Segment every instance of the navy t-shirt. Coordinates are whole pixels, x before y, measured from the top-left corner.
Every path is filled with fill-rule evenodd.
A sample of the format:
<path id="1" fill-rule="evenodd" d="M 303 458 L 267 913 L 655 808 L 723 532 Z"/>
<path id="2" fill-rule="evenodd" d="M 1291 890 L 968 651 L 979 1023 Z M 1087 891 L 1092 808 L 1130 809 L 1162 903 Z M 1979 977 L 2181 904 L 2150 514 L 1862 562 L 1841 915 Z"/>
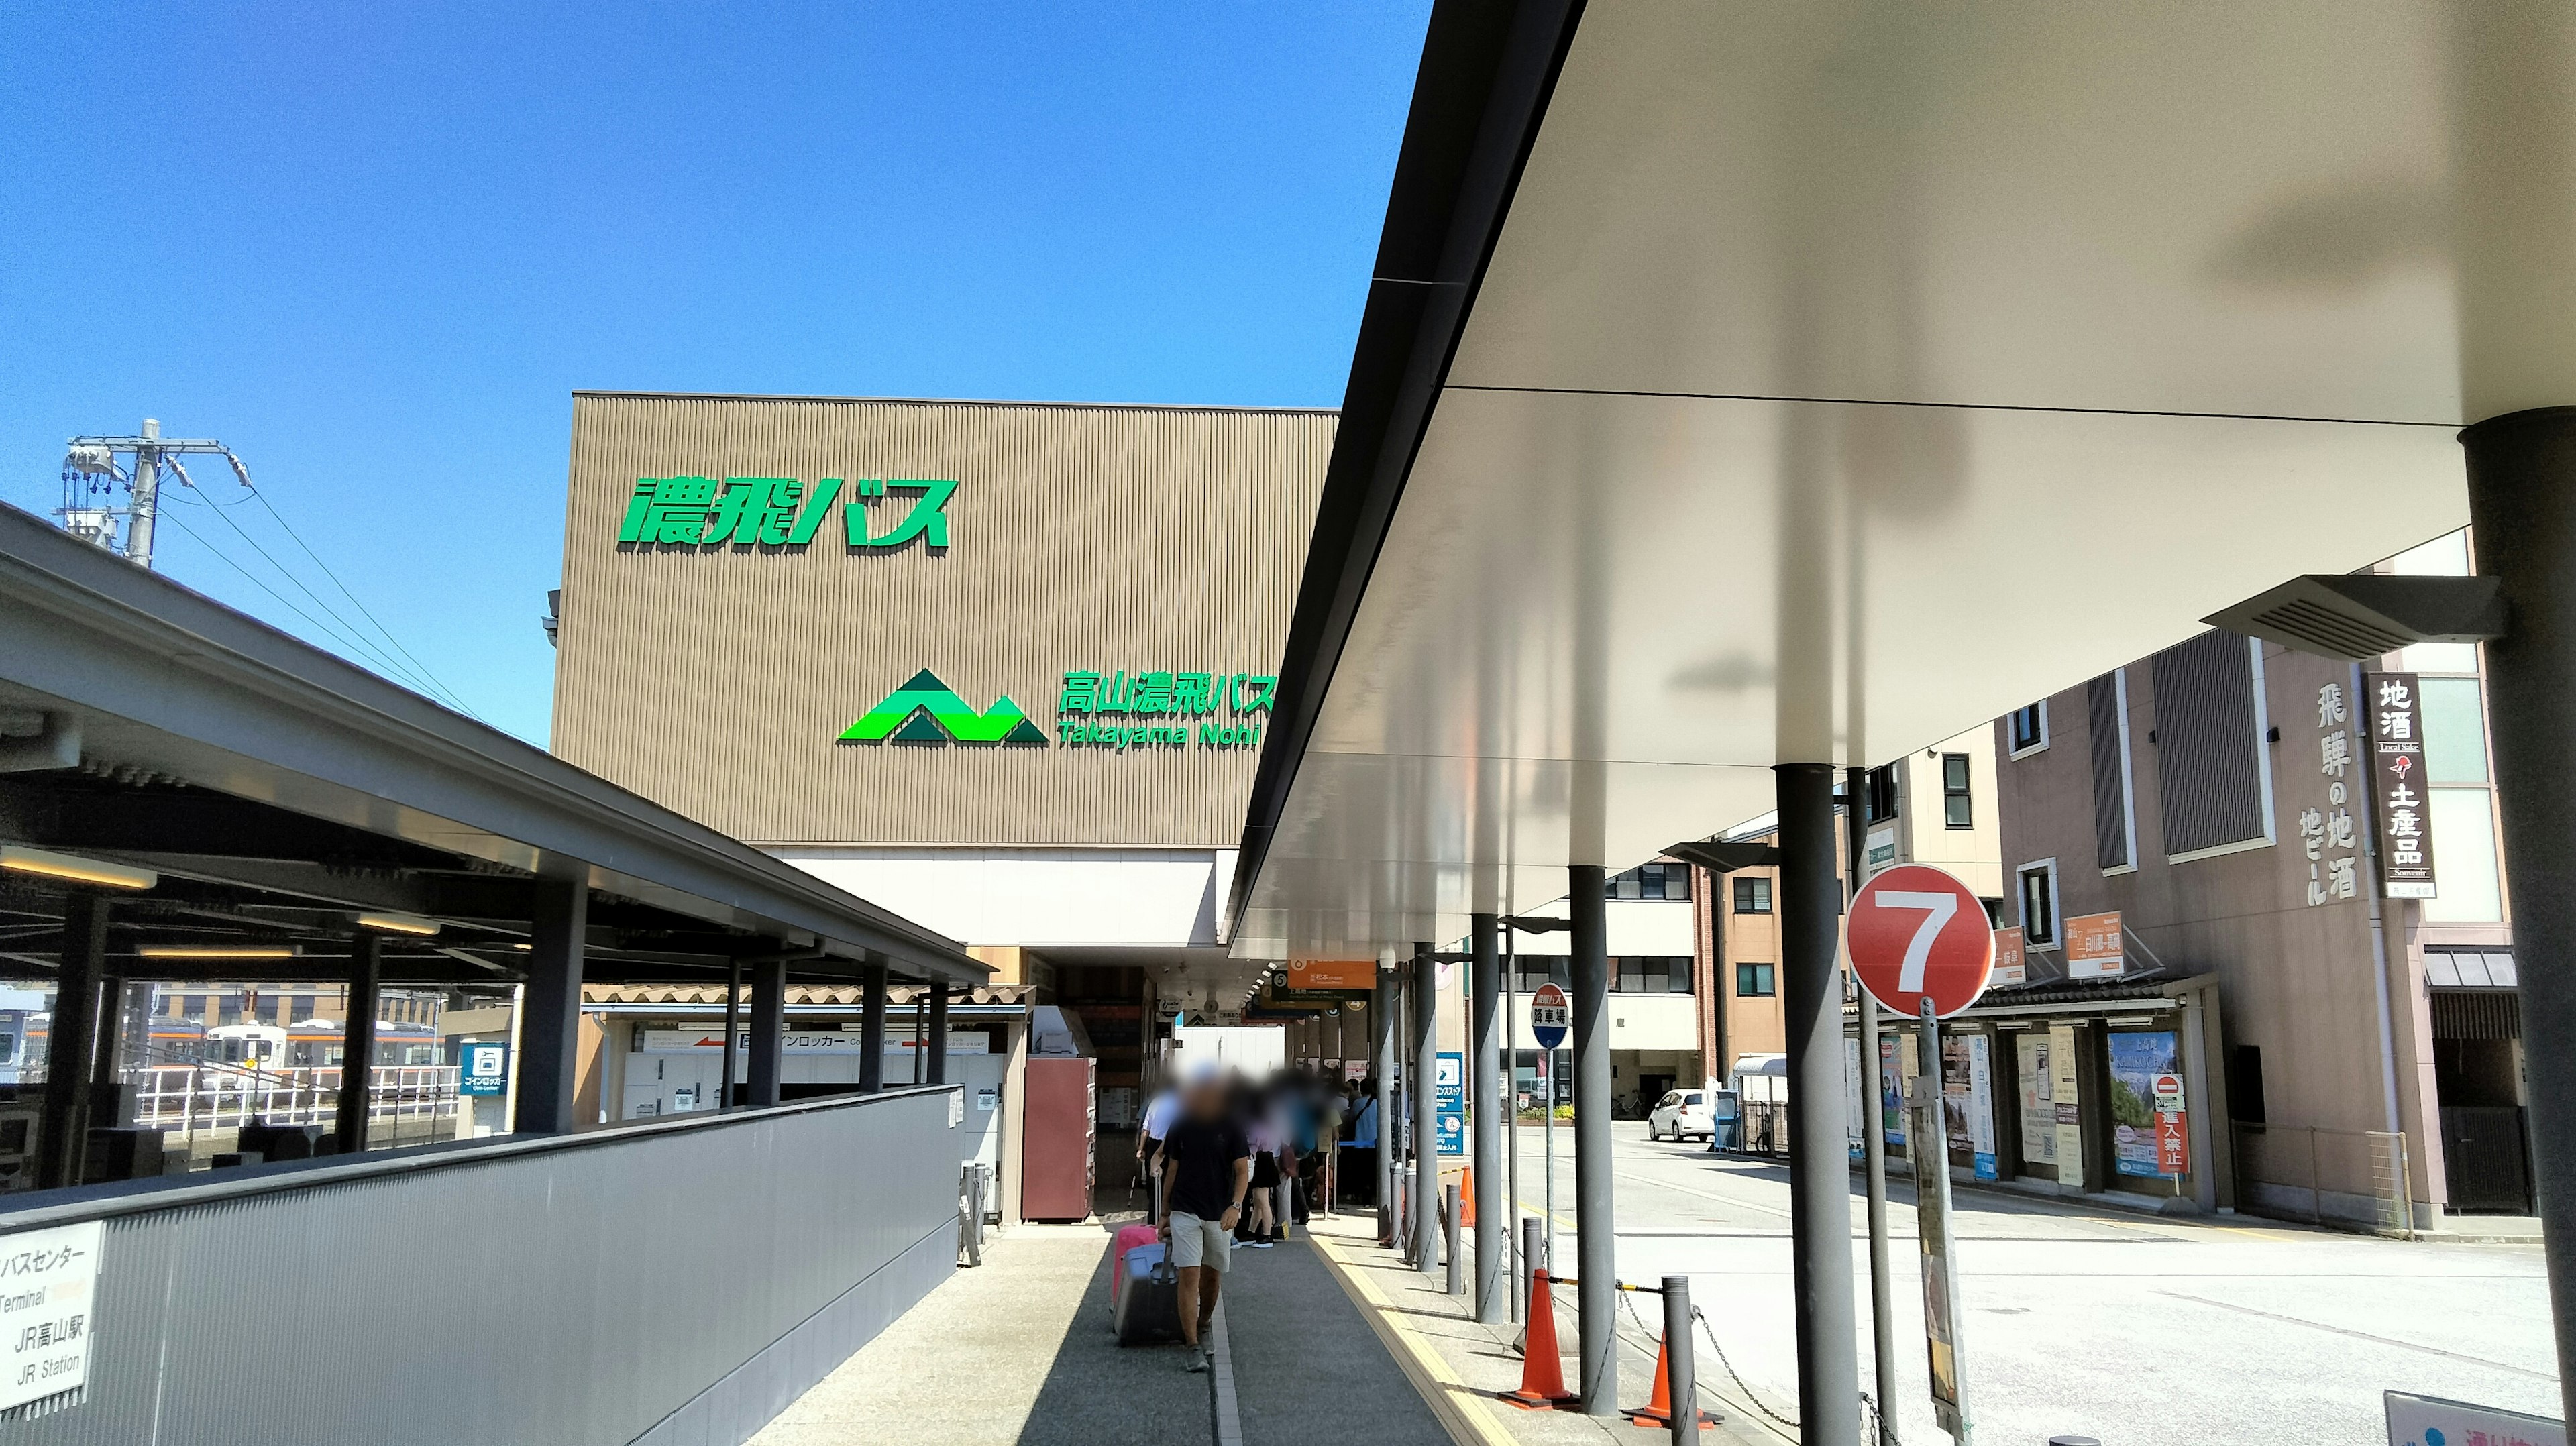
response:
<path id="1" fill-rule="evenodd" d="M 1250 1154 L 1246 1133 L 1231 1120 L 1203 1121 L 1185 1118 L 1172 1125 L 1164 1141 L 1168 1208 L 1213 1221 L 1234 1205 L 1234 1166 Z"/>

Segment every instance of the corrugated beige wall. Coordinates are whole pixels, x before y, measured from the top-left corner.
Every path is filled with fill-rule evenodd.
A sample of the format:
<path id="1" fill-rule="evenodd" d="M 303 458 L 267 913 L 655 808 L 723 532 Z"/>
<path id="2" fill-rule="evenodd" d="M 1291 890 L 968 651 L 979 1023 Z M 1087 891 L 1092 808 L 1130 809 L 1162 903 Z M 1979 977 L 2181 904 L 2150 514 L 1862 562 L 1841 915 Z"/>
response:
<path id="1" fill-rule="evenodd" d="M 1336 421 L 1328 412 L 582 394 L 576 395 L 552 742 L 558 755 L 726 832 L 759 843 L 1097 844 L 1231 847 L 1239 838 L 1258 750 L 1065 748 L 1054 741 L 1060 676 L 1067 668 L 1276 673 Z M 616 539 L 636 478 L 677 475 L 957 479 L 946 550 L 850 551 L 835 514 L 808 549 L 622 549 Z M 834 742 L 852 720 L 924 667 L 980 710 L 1007 693 L 1049 737 L 1047 748 L 862 746 Z M 881 530 L 907 505 L 900 493 L 874 505 Z"/>

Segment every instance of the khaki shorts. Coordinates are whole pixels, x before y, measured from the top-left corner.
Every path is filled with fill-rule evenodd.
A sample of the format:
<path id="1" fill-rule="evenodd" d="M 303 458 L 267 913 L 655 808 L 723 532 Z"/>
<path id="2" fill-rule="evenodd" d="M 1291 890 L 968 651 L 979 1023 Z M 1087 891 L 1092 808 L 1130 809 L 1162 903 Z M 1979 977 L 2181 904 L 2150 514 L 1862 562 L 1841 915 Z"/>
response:
<path id="1" fill-rule="evenodd" d="M 1228 1268 L 1232 1234 L 1213 1220 L 1205 1220 L 1186 1212 L 1174 1210 L 1169 1213 L 1170 1245 L 1170 1263 L 1177 1268 L 1201 1267 L 1223 1274 Z"/>

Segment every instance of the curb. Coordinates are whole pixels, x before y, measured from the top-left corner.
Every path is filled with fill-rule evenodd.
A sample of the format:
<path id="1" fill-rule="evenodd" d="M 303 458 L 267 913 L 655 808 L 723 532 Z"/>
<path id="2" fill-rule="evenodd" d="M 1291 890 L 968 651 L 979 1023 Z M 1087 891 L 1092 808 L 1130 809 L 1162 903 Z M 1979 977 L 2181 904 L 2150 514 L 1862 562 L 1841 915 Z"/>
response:
<path id="1" fill-rule="evenodd" d="M 1456 1446 L 1519 1446 L 1516 1438 L 1490 1415 L 1458 1372 L 1394 1313 L 1394 1306 L 1362 1275 L 1352 1269 L 1340 1258 L 1338 1241 L 1310 1232 L 1308 1242 L 1374 1330 Z"/>

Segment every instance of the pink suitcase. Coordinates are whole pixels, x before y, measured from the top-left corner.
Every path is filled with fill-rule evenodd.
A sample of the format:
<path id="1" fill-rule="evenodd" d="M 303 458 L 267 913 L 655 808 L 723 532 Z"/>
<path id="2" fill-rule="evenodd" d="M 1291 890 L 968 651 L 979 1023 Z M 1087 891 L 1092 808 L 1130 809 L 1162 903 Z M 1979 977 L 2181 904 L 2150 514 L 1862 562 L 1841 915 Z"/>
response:
<path id="1" fill-rule="evenodd" d="M 1159 1231 L 1151 1224 L 1136 1224 L 1122 1228 L 1115 1237 L 1112 1267 L 1110 1275 L 1111 1303 L 1114 1311 L 1121 1283 L 1124 1278 L 1123 1262 L 1129 1250 L 1134 1246 L 1156 1243 L 1159 1238 Z"/>

